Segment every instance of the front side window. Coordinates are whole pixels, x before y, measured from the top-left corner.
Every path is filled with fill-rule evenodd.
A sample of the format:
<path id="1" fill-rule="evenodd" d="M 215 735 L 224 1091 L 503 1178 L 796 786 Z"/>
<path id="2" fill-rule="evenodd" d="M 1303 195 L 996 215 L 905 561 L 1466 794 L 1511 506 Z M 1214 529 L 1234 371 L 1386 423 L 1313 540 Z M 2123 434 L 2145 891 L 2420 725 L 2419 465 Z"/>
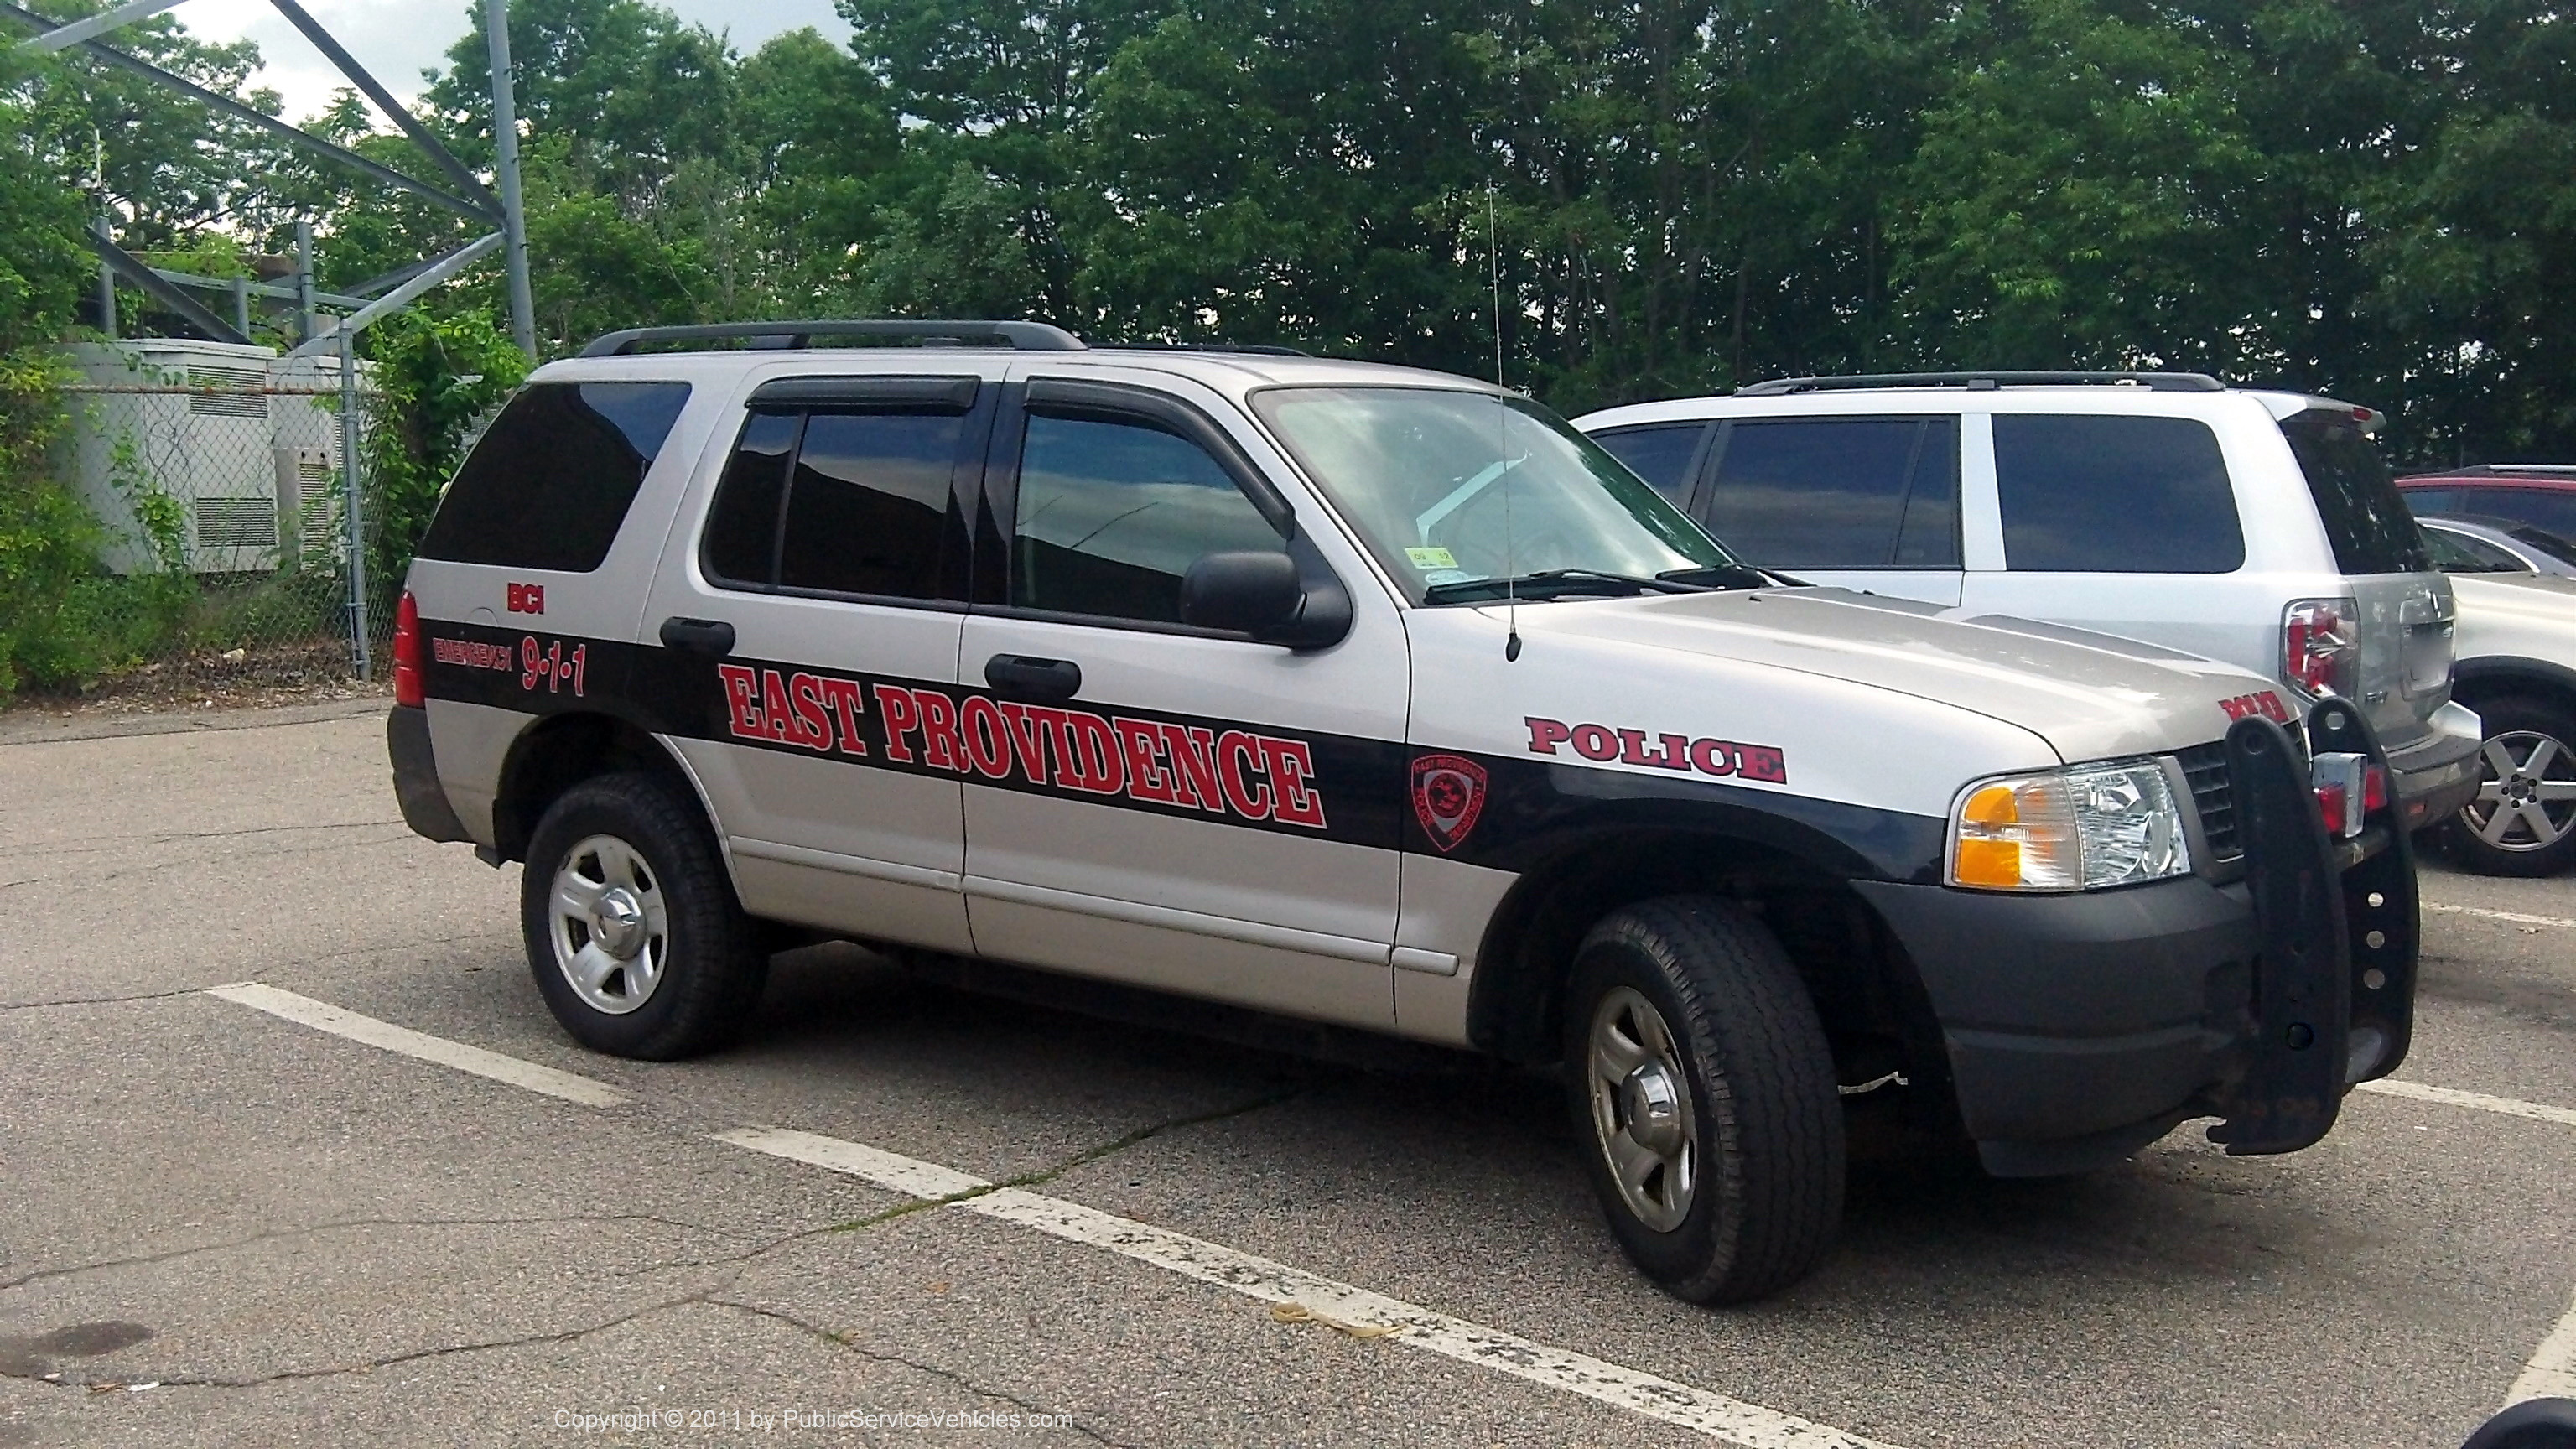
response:
<path id="1" fill-rule="evenodd" d="M 1414 604 L 1423 604 L 1433 588 L 1461 601 L 1486 597 L 1468 585 L 1559 570 L 1643 578 L 1731 565 L 1728 553 L 1611 455 L 1532 403 L 1487 393 L 1424 387 L 1276 387 L 1255 396 L 1256 411 L 1331 498 Z"/>
<path id="2" fill-rule="evenodd" d="M 448 489 L 418 551 L 426 558 L 524 569 L 587 572 L 602 564 L 644 479 L 687 401 L 690 385 L 678 382 L 533 383 L 514 397 L 479 440 Z"/>
<path id="3" fill-rule="evenodd" d="M 2244 565 L 2245 547 L 2227 468 L 2214 433 L 2195 419 L 2157 417 L 1996 414 L 1992 421 L 1998 489 L 2008 567 L 2015 572 L 2228 573 Z"/>
<path id="4" fill-rule="evenodd" d="M 1632 428 L 1596 435 L 1594 440 L 1675 506 L 1687 506 L 1694 481 L 1692 466 L 1709 425 L 1701 423 Z"/>
<path id="5" fill-rule="evenodd" d="M 1211 552 L 1282 550 L 1284 541 L 1219 464 L 1199 444 L 1139 420 L 1051 415 L 1033 409 L 1028 417 L 1019 474 L 1010 602 L 1023 608 L 1153 623 L 1180 623 L 1180 583 L 1192 563 Z"/>
<path id="6" fill-rule="evenodd" d="M 1713 532 L 1754 564 L 1784 568 L 1959 568 L 1957 420 L 1944 417 L 1736 421 L 1725 437 L 1705 521 Z"/>

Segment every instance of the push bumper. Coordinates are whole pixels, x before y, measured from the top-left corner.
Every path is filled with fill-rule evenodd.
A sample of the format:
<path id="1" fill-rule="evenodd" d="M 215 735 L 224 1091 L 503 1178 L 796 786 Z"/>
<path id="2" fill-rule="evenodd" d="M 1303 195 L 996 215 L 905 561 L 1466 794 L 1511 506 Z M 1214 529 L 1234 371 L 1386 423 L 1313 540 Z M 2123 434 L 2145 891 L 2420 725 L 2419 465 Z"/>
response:
<path id="1" fill-rule="evenodd" d="M 2474 800 L 2480 780 L 2479 758 L 2483 729 L 2477 714 L 2463 706 L 2448 702 L 2432 716 L 2431 728 L 2423 738 L 2388 754 L 2388 764 L 2403 826 L 2409 830 L 2421 829 L 2447 820 Z"/>
<path id="2" fill-rule="evenodd" d="M 1958 1110 L 1989 1171 L 2011 1177 L 2086 1171 L 2124 1158 L 2190 1117 L 2219 1117 L 2209 1134 L 2235 1154 L 2297 1151 L 2326 1135 L 2351 1084 L 2391 1072 L 2406 1052 L 2414 979 L 2416 905 L 2406 836 L 2383 809 L 2356 840 L 2329 840 L 2298 754 L 2278 724 L 2241 720 L 2227 739 L 2246 876 L 2224 885 L 2197 876 L 2102 892 L 2026 897 L 1882 882 L 1857 884 L 1911 956 L 1942 1029 Z M 2312 747 L 2380 754 L 2348 709 L 2326 733 L 2321 709 Z"/>
<path id="3" fill-rule="evenodd" d="M 424 707 L 397 705 L 390 710 L 387 726 L 388 749 L 397 799 L 404 821 L 414 832 L 434 842 L 462 842 L 470 839 L 444 792 L 437 773 L 428 716 Z"/>

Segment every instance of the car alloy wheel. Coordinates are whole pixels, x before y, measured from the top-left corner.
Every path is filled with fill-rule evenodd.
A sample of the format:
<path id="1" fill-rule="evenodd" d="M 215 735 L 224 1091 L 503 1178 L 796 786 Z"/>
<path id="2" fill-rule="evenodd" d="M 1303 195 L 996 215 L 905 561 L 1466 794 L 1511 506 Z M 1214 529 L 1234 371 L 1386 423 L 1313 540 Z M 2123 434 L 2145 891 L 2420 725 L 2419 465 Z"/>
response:
<path id="1" fill-rule="evenodd" d="M 2482 751 L 2482 779 L 2476 800 L 2462 810 L 2462 822 L 2483 844 L 2502 851 L 2529 852 L 2550 849 L 2576 831 L 2576 756 L 2559 739 L 2533 731 L 2510 731 L 2487 740 Z"/>
<path id="2" fill-rule="evenodd" d="M 1588 1083 L 1596 1138 L 1625 1203 L 1642 1223 L 1659 1232 L 1675 1231 L 1690 1214 L 1698 1188 L 1697 1123 L 1688 1076 L 1670 1028 L 1653 1004 L 1634 988 L 1618 987 L 1604 993 L 1595 1011 L 1589 1035 Z"/>
<path id="3" fill-rule="evenodd" d="M 640 852 L 617 836 L 602 834 L 582 838 L 566 852 L 554 876 L 549 903 L 550 936 L 555 964 L 585 1005 L 608 1015 L 625 1015 L 645 1006 L 663 980 L 671 949 L 668 915 L 659 882 Z"/>

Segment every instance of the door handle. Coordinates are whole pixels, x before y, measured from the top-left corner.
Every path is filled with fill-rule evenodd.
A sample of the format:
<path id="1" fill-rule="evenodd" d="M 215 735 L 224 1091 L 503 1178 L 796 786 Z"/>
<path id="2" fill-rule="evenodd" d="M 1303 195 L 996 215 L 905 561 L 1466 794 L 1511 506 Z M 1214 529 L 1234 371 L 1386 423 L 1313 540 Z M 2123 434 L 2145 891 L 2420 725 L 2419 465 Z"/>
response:
<path id="1" fill-rule="evenodd" d="M 720 658 L 730 653 L 736 641 L 735 628 L 728 622 L 674 616 L 663 621 L 658 631 L 661 644 L 671 649 Z"/>
<path id="2" fill-rule="evenodd" d="M 1055 701 L 1071 699 L 1081 689 L 1082 677 L 1079 665 L 1071 661 L 1001 654 L 989 658 L 985 668 L 985 680 L 996 693 L 1016 698 Z"/>

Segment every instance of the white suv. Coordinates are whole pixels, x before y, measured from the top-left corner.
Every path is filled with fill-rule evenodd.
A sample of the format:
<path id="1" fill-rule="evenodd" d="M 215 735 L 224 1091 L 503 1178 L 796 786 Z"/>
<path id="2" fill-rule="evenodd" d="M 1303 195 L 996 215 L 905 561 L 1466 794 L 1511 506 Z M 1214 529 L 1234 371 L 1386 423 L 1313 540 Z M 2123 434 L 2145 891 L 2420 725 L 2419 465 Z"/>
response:
<path id="1" fill-rule="evenodd" d="M 2319 396 L 2231 388 L 2198 373 L 1996 373 L 1794 379 L 1756 384 L 1732 394 L 1612 407 L 1575 422 L 1748 561 L 1810 580 L 1954 607 L 1962 617 L 2012 616 L 2122 635 L 2233 663 L 2279 680 L 2301 704 L 2331 696 L 2359 704 L 2390 753 L 2407 826 L 2438 824 L 2471 799 L 2478 786 L 2479 721 L 2450 699 L 2453 604 L 2450 583 L 2432 566 L 2411 514 L 2370 441 L 2380 414 Z"/>
<path id="2" fill-rule="evenodd" d="M 2064 1173 L 2115 1161 L 2195 1115 L 2235 1152 L 2291 1152 L 2325 1135 L 2350 1084 L 2391 1072 L 2407 1051 L 2418 927 L 2408 840 L 2378 799 L 2384 755 L 2348 706 L 2296 719 L 2264 677 L 2155 648 L 1931 618 L 1922 606 L 1782 583 L 1738 561 L 1579 433 L 1513 394 L 1453 376 L 1292 356 L 1089 347 L 1039 324 L 756 323 L 614 335 L 537 372 L 477 445 L 444 497 L 402 598 L 389 738 L 398 798 L 413 829 L 524 866 L 521 921 L 536 985 L 564 1028 L 594 1049 L 660 1059 L 715 1047 L 748 1021 L 773 947 L 819 934 L 873 942 L 924 968 L 1128 998 L 1137 987 L 1564 1068 L 1590 1171 L 1618 1240 L 1652 1277 L 1693 1300 L 1744 1299 L 1792 1281 L 1823 1252 L 1841 1208 L 1846 1112 L 1887 1109 L 1971 1138 L 1994 1171 Z M 832 333 L 930 345 L 813 348 Z M 641 351 L 726 338 L 767 344 L 730 351 Z"/>

